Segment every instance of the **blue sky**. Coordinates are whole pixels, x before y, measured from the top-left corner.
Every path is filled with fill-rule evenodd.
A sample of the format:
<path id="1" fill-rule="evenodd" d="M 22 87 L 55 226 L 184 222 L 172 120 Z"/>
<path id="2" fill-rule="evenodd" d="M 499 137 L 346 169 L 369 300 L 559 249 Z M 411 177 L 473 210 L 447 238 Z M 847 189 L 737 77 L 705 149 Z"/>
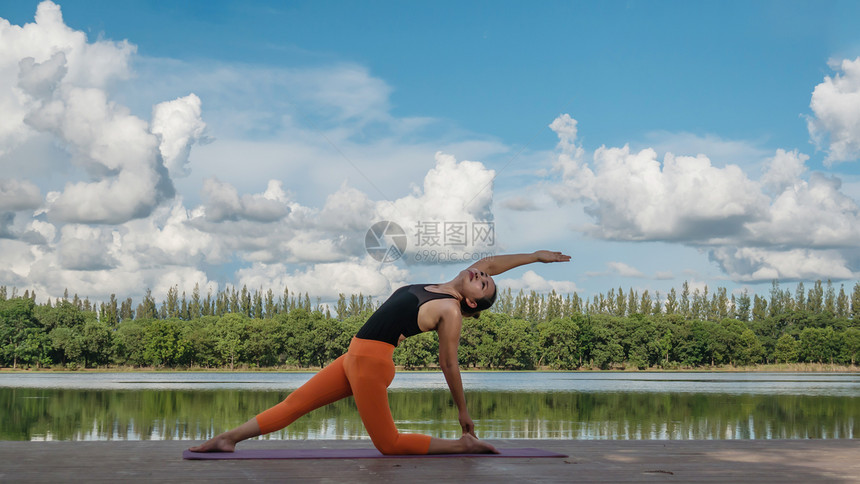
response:
<path id="1" fill-rule="evenodd" d="M 6 172 L 1 246 L 16 260 L 1 273 L 6 284 L 37 287 L 40 294 L 59 294 L 63 286 L 80 287 L 93 298 L 105 297 L 104 284 L 134 296 L 145 286 L 160 291 L 174 284 L 291 286 L 330 298 L 338 292 L 361 291 L 383 297 L 400 282 L 451 278 L 460 265 L 399 263 L 383 267 L 366 260 L 361 244 L 365 229 L 382 216 L 400 217 L 407 228 L 419 221 L 477 222 L 491 217 L 497 228 L 497 245 L 467 248 L 473 252 L 557 248 L 573 255 L 575 262 L 564 267 L 530 267 L 511 272 L 507 287 L 592 294 L 620 286 L 665 291 L 684 282 L 765 292 L 774 278 L 788 282 L 831 278 L 852 287 L 860 267 L 853 226 L 859 216 L 858 132 L 852 94 L 860 91 L 852 69 L 860 54 L 860 4 L 849 2 L 147 2 L 60 1 L 63 23 L 70 32 L 85 33 L 87 49 L 45 29 L 36 33 L 40 47 L 6 49 L 4 99 L 17 99 L 22 127 L 9 127 L 0 156 Z M 68 74 L 39 95 L 72 105 L 73 87 L 94 89 L 144 123 L 161 144 L 162 169 L 100 159 L 92 153 L 93 139 L 80 139 L 59 121 L 33 122 L 33 106 L 18 95 L 21 59 L 30 56 L 41 66 L 57 50 L 65 51 Z M 104 187 L 137 170 L 152 180 L 151 192 L 90 210 L 70 185 L 101 182 Z M 39 1 L 0 2 L 0 14 L 12 27 L 32 23 Z M 152 108 L 176 100 L 164 109 L 185 113 L 184 125 L 157 123 Z M 838 86 L 818 91 L 819 108 L 812 109 L 813 92 L 829 78 Z M 169 140 L 183 148 L 168 162 L 164 151 Z M 575 127 L 564 148 L 560 132 Z M 76 76 L 76 68 L 105 75 Z M 112 115 L 99 126 L 109 132 Z"/>
<path id="2" fill-rule="evenodd" d="M 651 131 L 709 133 L 732 139 L 765 138 L 774 145 L 805 147 L 808 143 L 799 114 L 808 112 L 809 90 L 830 72 L 825 62 L 831 57 L 855 57 L 860 49 L 855 23 L 860 11 L 855 2 L 470 2 L 149 2 L 69 1 L 60 3 L 66 23 L 93 38 L 126 39 L 138 46 L 139 55 L 187 60 L 210 60 L 280 66 L 319 65 L 341 61 L 358 63 L 392 86 L 392 113 L 401 116 L 427 116 L 447 120 L 465 129 L 524 145 L 565 107 L 588 126 L 594 144 L 622 144 Z M 4 17 L 18 25 L 31 21 L 38 1 L 3 2 Z M 534 141 L 545 147 L 553 146 L 555 137 L 548 130 Z"/>

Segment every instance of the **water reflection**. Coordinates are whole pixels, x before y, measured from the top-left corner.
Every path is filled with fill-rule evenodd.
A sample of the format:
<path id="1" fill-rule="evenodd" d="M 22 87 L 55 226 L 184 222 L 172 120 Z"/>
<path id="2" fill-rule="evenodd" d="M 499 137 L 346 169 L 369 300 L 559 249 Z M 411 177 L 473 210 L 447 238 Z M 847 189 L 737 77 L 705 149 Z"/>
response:
<path id="1" fill-rule="evenodd" d="M 468 392 L 470 411 L 482 438 L 577 439 L 764 439 L 857 438 L 860 421 L 860 402 L 856 396 L 827 395 L 640 392 L 525 392 L 480 390 Z M 238 424 L 281 400 L 288 391 L 208 390 L 115 390 L 0 387 L 0 440 L 77 440 L 204 439 Z M 389 397 L 399 429 L 405 432 L 419 432 L 438 437 L 458 438 L 457 414 L 447 390 L 393 390 Z M 272 439 L 365 439 L 366 435 L 351 398 L 307 414 L 288 428 L 265 437 Z"/>

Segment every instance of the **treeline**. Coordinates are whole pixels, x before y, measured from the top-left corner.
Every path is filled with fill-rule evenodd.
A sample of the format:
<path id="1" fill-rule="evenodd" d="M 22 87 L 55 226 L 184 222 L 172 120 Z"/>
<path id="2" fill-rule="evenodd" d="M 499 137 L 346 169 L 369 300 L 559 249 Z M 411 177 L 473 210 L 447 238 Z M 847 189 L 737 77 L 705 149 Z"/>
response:
<path id="1" fill-rule="evenodd" d="M 728 295 L 726 288 L 691 290 L 686 282 L 679 293 L 672 289 L 666 296 L 618 288 L 586 299 L 573 295 L 500 292 L 496 305 L 477 319 L 465 318 L 459 355 L 461 364 L 467 367 L 505 369 L 650 368 L 684 368 L 802 362 L 856 365 L 860 342 L 860 283 L 855 284 L 850 296 L 841 288 L 818 281 L 807 291 L 801 282 L 793 291 L 781 289 L 775 281 L 768 296 Z M 371 297 L 341 295 L 334 307 L 311 303 L 310 295 L 293 293 L 231 288 L 201 297 L 197 286 L 189 297 L 172 287 L 159 306 L 149 290 L 136 307 L 131 298 L 95 303 L 74 294 L 37 304 L 35 293 L 0 287 L 0 367 L 93 367 L 116 366 L 185 368 L 322 367 L 345 352 L 353 335 L 378 305 Z M 395 352 L 395 363 L 408 368 L 425 368 L 436 364 L 438 341 L 434 332 L 407 339 Z"/>

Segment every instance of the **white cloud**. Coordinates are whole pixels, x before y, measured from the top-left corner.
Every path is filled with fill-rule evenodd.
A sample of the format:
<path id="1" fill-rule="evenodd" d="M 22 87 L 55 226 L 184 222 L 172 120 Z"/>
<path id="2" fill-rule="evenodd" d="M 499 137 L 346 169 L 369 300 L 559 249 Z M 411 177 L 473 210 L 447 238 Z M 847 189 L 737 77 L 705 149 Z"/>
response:
<path id="1" fill-rule="evenodd" d="M 661 165 L 652 148 L 633 153 L 629 148 L 600 148 L 593 154 L 594 168 L 588 165 L 573 138 L 577 131 L 568 128 L 573 121 L 562 117 L 552 125 L 558 131 L 560 152 L 555 166 L 563 178 L 550 192 L 560 202 L 582 201 L 596 224 L 583 230 L 600 239 L 637 241 L 660 240 L 677 242 L 709 250 L 712 258 L 736 281 L 764 281 L 770 278 L 851 277 L 858 261 L 853 252 L 860 237 L 860 208 L 856 201 L 842 192 L 840 179 L 818 173 L 807 174 L 807 154 L 780 149 L 764 163 L 760 182 L 752 181 L 736 164 L 714 167 L 706 156 L 686 157 L 667 153 Z M 627 266 L 609 263 L 614 272 L 627 277 L 641 277 L 641 273 Z"/>
<path id="2" fill-rule="evenodd" d="M 386 297 L 396 288 L 407 283 L 408 272 L 392 264 L 380 264 L 369 257 L 361 259 L 353 259 L 339 262 L 314 264 L 305 270 L 291 270 L 286 264 L 255 264 L 251 267 L 239 270 L 237 274 L 240 285 L 246 285 L 250 288 L 287 288 L 293 293 L 307 293 L 313 297 L 319 297 L 324 301 L 336 301 L 340 292 L 347 295 L 361 293 L 372 296 L 378 299 Z"/>
<path id="3" fill-rule="evenodd" d="M 504 278 L 506 279 L 497 279 L 497 284 L 500 290 L 505 290 L 510 288 L 512 292 L 516 293 L 521 290 L 525 292 L 534 291 L 540 293 L 547 293 L 555 290 L 556 293 L 564 295 L 573 293 L 578 291 L 575 283 L 570 281 L 564 281 L 548 280 L 531 270 L 527 270 L 520 278 L 516 279 Z"/>
<path id="4" fill-rule="evenodd" d="M 181 265 L 197 265 L 204 261 L 218 263 L 229 259 L 229 251 L 222 241 L 211 234 L 201 230 L 192 223 L 197 216 L 185 209 L 181 199 L 176 199 L 172 205 L 160 207 L 147 218 L 129 221 L 114 230 L 112 243 L 121 250 L 123 261 L 127 267 L 157 268 L 162 266 Z"/>
<path id="5" fill-rule="evenodd" d="M 766 208 L 767 199 L 761 193 L 756 183 L 748 179 L 737 165 L 728 165 L 722 168 L 714 167 L 706 156 L 677 156 L 667 153 L 662 164 L 657 160 L 656 153 L 649 148 L 633 154 L 627 146 L 621 148 L 599 148 L 594 154 L 595 170 L 562 152 L 557 165 L 562 172 L 563 182 L 553 192 L 558 201 L 582 200 L 586 201 L 586 211 L 599 222 L 591 231 L 597 237 L 619 240 L 681 240 L 705 243 L 710 240 L 738 234 L 744 223 L 759 217 Z"/>
<path id="6" fill-rule="evenodd" d="M 755 165 L 768 155 L 768 150 L 763 149 L 758 142 L 753 141 L 726 139 L 713 134 L 698 135 L 694 133 L 684 132 L 654 131 L 648 133 L 645 137 L 645 144 L 659 154 L 664 153 L 703 154 L 707 156 L 714 165 L 734 164 L 745 167 Z"/>
<path id="7" fill-rule="evenodd" d="M 295 71 L 290 83 L 306 94 L 302 97 L 317 106 L 327 107 L 335 112 L 334 118 L 339 120 L 358 119 L 369 120 L 390 119 L 388 101 L 391 89 L 388 85 L 379 79 L 371 77 L 364 66 L 352 64 L 339 65 Z"/>
<path id="8" fill-rule="evenodd" d="M 796 179 L 773 199 L 767 218 L 747 224 L 748 240 L 751 244 L 770 246 L 781 246 L 793 248 L 814 247 L 821 248 L 842 247 L 849 248 L 856 247 L 860 232 L 860 208 L 855 201 L 842 193 L 840 180 L 835 177 L 827 177 L 819 173 L 813 173 L 808 180 Z"/>
<path id="9" fill-rule="evenodd" d="M 28 98 L 18 86 L 20 80 L 38 99 L 55 89 L 60 81 L 71 86 L 85 86 L 101 89 L 115 81 L 128 78 L 130 74 L 129 59 L 137 48 L 126 42 L 113 42 L 104 40 L 88 43 L 85 33 L 71 29 L 64 24 L 59 6 L 49 1 L 39 3 L 34 22 L 22 26 L 12 25 L 4 19 L 0 19 L 0 80 L 0 137 L 0 156 L 33 134 L 23 122 L 30 108 Z"/>
<path id="10" fill-rule="evenodd" d="M 826 76 L 823 82 L 814 88 L 810 104 L 815 117 L 808 119 L 808 129 L 813 141 L 819 149 L 827 150 L 826 164 L 855 160 L 860 158 L 860 56 L 853 61 L 846 59 L 834 64 L 833 69 L 842 71 L 833 77 Z"/>
<path id="11" fill-rule="evenodd" d="M 711 258 L 719 263 L 726 273 L 735 280 L 749 282 L 767 282 L 773 280 L 801 280 L 846 279 L 853 278 L 855 274 L 848 266 L 848 262 L 840 252 L 835 250 L 811 250 L 807 249 L 771 250 L 760 248 L 735 248 L 723 247 L 711 251 Z"/>
<path id="12" fill-rule="evenodd" d="M 311 262 L 337 262 L 343 260 L 346 255 L 341 248 L 344 238 L 342 235 L 327 234 L 316 232 L 299 232 L 284 244 L 284 248 L 288 250 L 292 261 Z M 324 238 L 328 236 L 332 238 Z"/>
<path id="13" fill-rule="evenodd" d="M 31 271 L 31 267 L 35 260 L 39 256 L 44 252 L 42 248 L 38 246 L 34 246 L 24 241 L 16 240 L 0 237 L 0 270 L 4 281 L 0 285 L 12 285 L 22 281 L 27 281 Z"/>
<path id="14" fill-rule="evenodd" d="M 809 158 L 807 155 L 799 153 L 795 150 L 791 152 L 787 152 L 781 149 L 778 149 L 775 156 L 766 163 L 761 181 L 763 185 L 773 192 L 777 193 L 781 193 L 787 188 L 798 182 L 807 170 L 805 163 Z"/>
<path id="15" fill-rule="evenodd" d="M 436 167 L 427 172 L 422 188 L 414 187 L 413 194 L 391 201 L 373 201 L 363 192 L 345 184 L 327 197 L 322 208 L 304 206 L 290 199 L 280 188 L 280 182 L 271 181 L 266 194 L 241 196 L 232 185 L 209 179 L 204 185 L 203 205 L 191 212 L 199 214 L 189 222 L 201 231 L 214 235 L 221 244 L 233 251 L 238 251 L 245 260 L 259 264 L 286 263 L 332 263 L 366 255 L 364 243 L 367 230 L 375 223 L 382 220 L 392 220 L 406 231 L 412 251 L 424 248 L 415 231 L 419 223 L 425 226 L 431 225 L 439 229 L 439 239 L 433 249 L 444 248 L 455 254 L 453 258 L 461 259 L 464 254 L 484 249 L 486 244 L 473 238 L 472 223 L 492 220 L 492 170 L 487 170 L 481 163 L 467 161 L 459 162 L 451 156 L 439 153 L 436 158 Z M 445 223 L 465 224 L 464 246 L 444 246 Z M 248 208 L 255 204 L 260 207 L 281 207 L 284 211 L 272 210 L 273 217 L 263 217 L 261 208 L 251 217 Z"/>
<path id="16" fill-rule="evenodd" d="M 500 205 L 505 208 L 516 211 L 535 211 L 539 209 L 537 205 L 533 199 L 522 196 L 513 196 L 502 201 Z"/>
<path id="17" fill-rule="evenodd" d="M 642 272 L 635 268 L 624 263 L 620 262 L 608 262 L 607 264 L 612 271 L 619 275 L 623 277 L 627 277 L 642 278 L 647 277 Z"/>
<path id="18" fill-rule="evenodd" d="M 13 152 L 38 133 L 49 134 L 61 143 L 70 156 L 68 160 L 86 171 L 87 181 L 68 182 L 62 191 L 49 191 L 45 210 L 52 220 L 60 222 L 112 224 L 146 216 L 162 202 L 173 197 L 174 189 L 159 155 L 157 139 L 146 122 L 130 114 L 128 109 L 111 100 L 107 89 L 113 83 L 130 77 L 129 60 L 136 49 L 126 42 L 97 41 L 89 44 L 84 33 L 70 29 L 64 23 L 58 6 L 46 0 L 38 6 L 35 22 L 21 27 L 0 22 L 0 35 L 4 39 L 0 51 L 0 101 L 4 114 L 0 129 L 0 156 Z M 184 151 L 172 132 L 161 127 L 162 136 L 178 154 L 171 156 L 181 160 Z"/>
<path id="19" fill-rule="evenodd" d="M 43 295 L 60 295 L 67 287 L 83 296 L 105 299 L 109 292 L 138 298 L 146 287 L 159 299 L 173 284 L 188 292 L 196 282 L 212 287 L 205 270 L 234 271 L 235 278 L 256 288 L 286 285 L 332 300 L 339 293 L 370 293 L 381 298 L 408 279 L 408 272 L 394 264 L 380 265 L 365 254 L 364 235 L 372 223 L 384 219 L 398 220 L 410 233 L 419 222 L 492 222 L 493 171 L 477 161 L 462 161 L 438 152 L 440 146 L 473 156 L 504 153 L 510 148 L 493 139 L 461 133 L 428 118 L 394 118 L 390 112 L 390 86 L 360 65 L 345 63 L 307 68 L 275 68 L 234 64 L 209 65 L 136 57 L 136 47 L 126 42 L 88 41 L 85 34 L 65 26 L 58 6 L 48 2 L 40 5 L 36 23 L 21 28 L 0 20 L 0 105 L 5 115 L 0 122 L 0 155 L 5 171 L 0 190 L 2 284 L 25 282 Z M 208 132 L 218 133 L 219 141 L 190 151 L 190 146 L 207 141 Z M 421 141 L 424 129 L 446 132 L 431 141 Z M 268 185 L 259 192 L 259 173 L 267 173 Z M 132 58 L 135 66 L 155 70 L 131 73 Z M 472 239 L 460 252 L 475 250 Z M 293 189 L 308 197 L 302 203 Z M 420 182 L 408 191 L 409 181 Z"/>
<path id="20" fill-rule="evenodd" d="M 493 221 L 492 207 L 494 171 L 486 168 L 481 162 L 467 161 L 458 162 L 453 156 L 441 153 L 436 153 L 436 166 L 425 174 L 423 189 L 414 186 L 414 194 L 389 202 L 377 202 L 376 212 L 380 220 L 390 220 L 400 225 L 409 236 L 409 250 L 416 251 L 427 249 L 450 252 L 457 260 L 469 253 L 491 249 L 490 244 L 473 233 L 474 224 Z M 446 239 L 450 234 L 456 237 Z"/>
<path id="21" fill-rule="evenodd" d="M 71 270 L 91 270 L 112 269 L 117 263 L 109 249 L 113 240 L 113 237 L 110 230 L 103 227 L 93 227 L 75 224 L 67 224 L 61 228 L 61 239 L 58 245 L 58 257 L 61 268 Z"/>
<path id="22" fill-rule="evenodd" d="M 386 134 L 396 134 L 401 129 L 411 133 L 434 122 L 426 118 L 393 118 L 390 113 L 389 97 L 393 89 L 383 80 L 374 76 L 362 65 L 346 62 L 316 66 L 294 67 L 275 67 L 257 64 L 225 63 L 210 60 L 197 62 L 158 58 L 138 58 L 135 64 L 142 82 L 135 84 L 135 98 L 156 100 L 168 92 L 192 91 L 207 103 L 207 123 L 215 133 L 228 132 L 243 137 L 248 134 L 282 134 L 304 129 L 308 135 L 322 132 L 340 146 L 343 136 L 362 135 L 361 128 L 373 123 L 379 123 L 373 128 L 385 130 Z M 313 129 L 306 122 L 311 120 Z"/>
<path id="23" fill-rule="evenodd" d="M 274 222 L 282 219 L 289 214 L 290 210 L 286 194 L 281 188 L 282 184 L 276 180 L 270 180 L 267 190 L 261 194 L 239 196 L 237 190 L 230 184 L 221 182 L 216 179 L 207 179 L 204 183 L 202 193 L 204 212 L 207 220 L 212 222 L 233 221 L 242 219 L 260 222 Z"/>
<path id="24" fill-rule="evenodd" d="M 193 143 L 205 140 L 204 132 L 206 125 L 201 118 L 201 100 L 194 93 L 184 97 L 158 104 L 153 109 L 151 128 L 151 132 L 160 138 L 159 150 L 161 154 L 165 165 L 171 177 L 186 176 L 189 172 L 188 165 L 190 148 Z"/>
<path id="25" fill-rule="evenodd" d="M 745 222 L 759 218 L 766 208 L 767 199 L 761 193 L 756 183 L 749 179 L 737 165 L 713 166 L 706 156 L 677 156 L 667 152 L 661 164 L 653 148 L 631 153 L 629 146 L 614 148 L 600 147 L 593 155 L 594 169 L 585 162 L 585 153 L 576 143 L 576 121 L 563 114 L 550 125 L 559 137 L 559 152 L 555 167 L 561 174 L 563 182 L 549 189 L 551 194 L 558 202 L 585 201 L 585 209 L 598 223 L 588 231 L 595 237 L 618 240 L 664 240 L 702 243 L 739 234 Z"/>
<path id="26" fill-rule="evenodd" d="M 340 189 L 328 196 L 318 218 L 320 227 L 324 229 L 344 232 L 365 231 L 375 222 L 375 203 L 364 193 L 343 183 Z"/>
<path id="27" fill-rule="evenodd" d="M 657 271 L 655 274 L 654 278 L 658 280 L 669 280 L 674 279 L 674 274 L 670 271 Z"/>
<path id="28" fill-rule="evenodd" d="M 617 276 L 631 278 L 650 278 L 649 276 L 634 267 L 622 262 L 615 261 L 611 261 L 606 264 L 609 270 L 604 272 L 599 272 L 593 271 L 584 273 L 588 277 L 594 277 Z M 653 278 L 658 280 L 663 279 L 672 279 L 673 277 L 670 272 L 657 272 Z"/>
<path id="29" fill-rule="evenodd" d="M 578 133 L 577 120 L 573 119 L 570 115 L 565 113 L 555 119 L 549 126 L 557 135 L 559 139 L 558 147 L 561 152 L 569 155 L 574 158 L 580 159 L 584 154 L 582 147 L 576 144 Z"/>
<path id="30" fill-rule="evenodd" d="M 31 182 L 26 180 L 6 179 L 0 179 L 0 212 L 25 210 L 30 209 L 35 209 L 41 205 L 42 200 L 40 191 L 36 185 Z"/>
<path id="31" fill-rule="evenodd" d="M 180 296 L 184 292 L 189 300 L 195 285 L 199 285 L 201 297 L 205 297 L 206 292 L 210 290 L 214 292 L 218 290 L 218 284 L 214 282 L 208 281 L 207 276 L 203 271 L 193 267 L 167 267 L 154 273 L 152 278 L 152 282 L 148 284 L 152 291 L 153 297 L 158 301 L 166 297 L 168 290 L 175 286 Z"/>
<path id="32" fill-rule="evenodd" d="M 96 89 L 71 88 L 60 90 L 52 100 L 47 100 L 28 114 L 26 120 L 29 125 L 41 131 L 51 132 L 66 143 L 76 163 L 84 167 L 95 181 L 67 183 L 63 191 L 49 203 L 47 211 L 52 219 L 69 222 L 96 223 L 121 223 L 133 218 L 145 217 L 161 202 L 174 196 L 174 189 L 157 153 L 157 140 L 149 131 L 146 122 L 128 114 L 126 109 L 109 102 L 104 92 Z"/>

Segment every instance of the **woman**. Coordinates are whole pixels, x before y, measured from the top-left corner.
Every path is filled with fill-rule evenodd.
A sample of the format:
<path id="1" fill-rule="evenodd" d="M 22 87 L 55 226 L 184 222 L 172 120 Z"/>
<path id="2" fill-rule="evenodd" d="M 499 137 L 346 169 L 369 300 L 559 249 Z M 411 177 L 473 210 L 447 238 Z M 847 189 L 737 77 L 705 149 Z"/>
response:
<path id="1" fill-rule="evenodd" d="M 364 425 L 376 448 L 384 454 L 497 453 L 492 445 L 479 441 L 475 435 L 473 422 L 468 413 L 458 364 L 458 349 L 463 316 L 475 317 L 493 304 L 497 293 L 492 277 L 518 266 L 538 262 L 544 263 L 569 261 L 570 257 L 559 252 L 539 251 L 530 254 L 501 255 L 484 258 L 458 274 L 456 278 L 444 284 L 404 286 L 398 289 L 368 320 L 354 337 L 347 352 L 322 370 L 281 402 L 236 428 L 221 434 L 198 446 L 189 449 L 195 452 L 232 452 L 240 441 L 284 428 L 298 418 L 314 409 L 352 395 Z M 388 403 L 387 389 L 395 374 L 392 356 L 395 346 L 405 338 L 425 331 L 437 331 L 439 338 L 439 363 L 458 409 L 463 436 L 456 440 L 441 439 L 419 434 L 402 434 L 397 431 Z"/>

